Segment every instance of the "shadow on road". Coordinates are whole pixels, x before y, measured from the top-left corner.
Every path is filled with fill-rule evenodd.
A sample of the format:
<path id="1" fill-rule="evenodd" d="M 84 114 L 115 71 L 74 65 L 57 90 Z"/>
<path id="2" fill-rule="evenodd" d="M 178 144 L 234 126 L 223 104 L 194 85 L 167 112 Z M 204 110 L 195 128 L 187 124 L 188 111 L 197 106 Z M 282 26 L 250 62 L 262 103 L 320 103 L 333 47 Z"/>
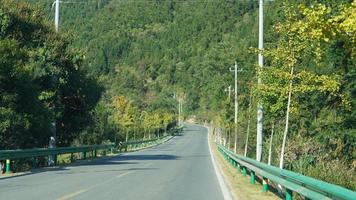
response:
<path id="1" fill-rule="evenodd" d="M 136 171 L 151 170 L 155 170 L 159 168 L 149 168 L 145 167 L 139 168 L 138 167 L 136 168 L 118 169 L 99 170 L 93 170 L 89 168 L 90 169 L 80 170 L 71 170 L 56 172 L 56 174 L 78 174 L 95 173 L 99 173 L 114 172 L 131 171 Z"/>
<path id="2" fill-rule="evenodd" d="M 178 158 L 178 156 L 166 154 L 159 154 L 155 155 L 129 155 L 119 156 L 120 160 L 177 160 Z"/>
<path id="3" fill-rule="evenodd" d="M 143 155 L 121 155 L 112 157 L 108 157 L 91 160 L 82 160 L 78 162 L 75 162 L 69 165 L 63 166 L 59 166 L 42 168 L 34 169 L 31 171 L 16 175 L 5 177 L 0 177 L 0 181 L 7 179 L 38 174 L 40 173 L 53 172 L 53 171 L 58 172 L 57 174 L 83 173 L 102 172 L 115 170 L 119 171 L 136 170 L 144 170 L 155 169 L 153 168 L 143 168 L 145 167 L 140 168 L 140 163 L 134 161 L 147 160 L 176 160 L 180 158 L 177 156 L 165 154 L 150 155 L 146 155 L 142 154 Z M 133 164 L 135 164 L 138 166 L 134 168 L 122 169 L 100 169 L 94 170 L 96 169 L 87 170 L 87 169 L 76 171 L 79 169 L 73 170 L 74 168 L 88 166 L 103 166 L 128 165 L 128 166 Z"/>
<path id="4" fill-rule="evenodd" d="M 199 129 L 184 129 L 184 132 L 194 132 L 195 131 L 196 132 L 201 130 Z"/>

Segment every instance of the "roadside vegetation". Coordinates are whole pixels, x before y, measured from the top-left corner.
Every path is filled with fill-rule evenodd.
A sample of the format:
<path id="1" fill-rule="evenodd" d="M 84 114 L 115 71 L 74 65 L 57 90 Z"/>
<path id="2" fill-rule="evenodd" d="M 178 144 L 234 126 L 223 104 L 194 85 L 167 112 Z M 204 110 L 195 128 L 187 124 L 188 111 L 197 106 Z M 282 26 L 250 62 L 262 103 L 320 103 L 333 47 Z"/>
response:
<path id="1" fill-rule="evenodd" d="M 44 0 L 0 0 L 0 149 L 46 147 L 55 125 L 58 146 L 102 143 L 156 137 L 174 125 L 178 118 L 178 99 L 183 100 L 183 113 L 185 117 L 192 115 L 202 121 L 208 121 L 223 129 L 224 136 L 233 149 L 234 141 L 234 114 L 233 99 L 224 90 L 233 83 L 233 75 L 229 70 L 236 60 L 239 69 L 244 69 L 238 75 L 238 99 L 239 105 L 237 141 L 237 153 L 244 154 L 248 123 L 250 136 L 247 147 L 247 156 L 254 158 L 256 145 L 256 109 L 258 101 L 262 103 L 264 112 L 263 162 L 267 162 L 271 137 L 273 140 L 271 165 L 280 166 L 283 137 L 285 146 L 283 167 L 310 176 L 356 190 L 356 128 L 356 85 L 355 47 L 356 17 L 356 3 L 352 0 L 306 0 L 274 1 L 265 3 L 265 68 L 260 72 L 257 65 L 258 23 L 258 1 L 183 1 L 179 0 L 147 1 L 101 0 L 61 4 L 60 34 L 54 33 L 52 1 Z M 262 78 L 262 85 L 257 88 L 257 77 Z"/>

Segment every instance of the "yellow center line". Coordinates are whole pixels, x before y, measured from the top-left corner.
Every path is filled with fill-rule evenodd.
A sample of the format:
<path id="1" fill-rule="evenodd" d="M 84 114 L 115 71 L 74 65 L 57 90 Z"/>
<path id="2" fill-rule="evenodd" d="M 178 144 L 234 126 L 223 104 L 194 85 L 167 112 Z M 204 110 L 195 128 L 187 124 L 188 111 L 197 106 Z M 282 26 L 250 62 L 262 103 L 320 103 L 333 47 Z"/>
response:
<path id="1" fill-rule="evenodd" d="M 153 164 L 154 163 L 148 163 L 142 166 L 147 167 Z"/>
<path id="2" fill-rule="evenodd" d="M 61 197 L 56 200 L 68 200 L 83 193 L 88 191 L 98 186 L 99 185 L 101 185 L 113 180 L 113 178 L 112 178 L 108 180 L 97 184 L 93 186 L 86 189 L 79 190 L 74 192 Z M 135 171 L 129 171 L 127 172 L 126 172 L 122 174 L 117 175 L 116 178 L 119 178 L 126 175 L 130 174 L 131 173 Z"/>
<path id="3" fill-rule="evenodd" d="M 120 178 L 121 177 L 129 174 L 133 172 L 134 171 L 130 171 L 126 172 L 122 174 L 117 175 L 116 178 Z"/>
<path id="4" fill-rule="evenodd" d="M 72 198 L 78 195 L 87 191 L 89 189 L 81 189 L 83 190 L 79 190 L 75 192 L 68 194 L 57 199 L 58 200 L 67 200 Z"/>

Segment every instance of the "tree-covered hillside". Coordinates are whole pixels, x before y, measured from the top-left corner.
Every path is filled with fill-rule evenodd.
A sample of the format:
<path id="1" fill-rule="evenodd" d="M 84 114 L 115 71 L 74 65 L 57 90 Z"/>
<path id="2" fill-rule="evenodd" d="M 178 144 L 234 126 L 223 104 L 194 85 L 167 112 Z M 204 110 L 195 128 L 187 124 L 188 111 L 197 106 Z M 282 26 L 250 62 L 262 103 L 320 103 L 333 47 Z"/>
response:
<path id="1" fill-rule="evenodd" d="M 256 104 L 261 101 L 264 109 L 264 140 L 263 161 L 267 162 L 269 142 L 274 129 L 272 165 L 279 165 L 283 136 L 286 135 L 285 168 L 355 189 L 356 119 L 355 103 L 356 95 L 355 77 L 356 73 L 355 59 L 356 3 L 351 0 L 298 0 L 265 2 L 265 68 L 260 72 L 257 64 L 258 30 L 258 1 L 178 0 L 104 0 L 63 1 L 61 5 L 61 21 L 60 34 L 55 37 L 51 28 L 54 12 L 51 0 L 22 0 L 37 8 L 38 17 L 42 16 L 48 20 L 46 26 L 52 38 L 66 38 L 67 50 L 74 53 L 73 63 L 81 61 L 74 75 L 87 74 L 72 85 L 83 89 L 70 89 L 93 95 L 76 120 L 85 120 L 81 127 L 72 126 L 76 134 L 67 141 L 81 143 L 100 143 L 106 140 L 133 138 L 148 132 L 158 133 L 176 120 L 177 98 L 183 99 L 184 116 L 196 115 L 201 121 L 208 121 L 228 132 L 233 125 L 233 100 L 224 89 L 233 84 L 233 73 L 229 70 L 235 62 L 242 71 L 238 74 L 238 93 L 239 110 L 237 142 L 238 152 L 243 154 L 249 116 L 251 116 L 250 135 L 247 151 L 248 157 L 255 157 L 256 139 Z M 33 98 L 53 116 L 69 116 L 65 112 L 50 110 L 51 106 L 43 103 L 48 99 L 38 100 L 42 90 L 51 90 L 31 78 L 31 83 L 40 84 L 36 89 L 39 94 Z M 0 108 L 15 110 L 16 115 L 28 114 L 21 109 L 17 110 L 9 103 L 3 103 Z M 4 4 L 2 13 L 21 13 Z M 36 122 L 47 126 L 53 117 L 45 117 L 46 123 L 36 118 Z M 290 115 L 288 129 L 285 128 L 287 107 Z M 42 42 L 38 46 L 30 45 L 39 51 L 43 45 L 54 43 Z M 262 78 L 262 85 L 257 86 L 257 76 Z M 70 118 L 63 118 L 65 123 L 76 122 Z M 20 43 L 19 47 L 29 51 L 25 44 Z M 16 33 L 18 41 L 25 36 Z M 63 52 L 66 48 L 51 47 Z M 90 117 L 80 118 L 88 111 Z M 21 127 L 31 127 L 20 121 Z M 5 34 L 1 39 L 13 38 Z M 39 63 L 29 57 L 28 62 Z M 85 76 L 85 84 L 94 83 L 87 86 L 81 82 Z M 24 129 L 27 134 L 35 131 Z M 2 18 L 1 28 L 5 26 Z"/>
<path id="2" fill-rule="evenodd" d="M 40 12 L 34 10 L 23 4 L 16 4 L 12 1 L 1 1 L 0 14 L 1 25 L 0 40 L 0 50 L 1 54 L 0 65 L 0 90 L 1 94 L 0 101 L 0 148 L 22 148 L 39 147 L 47 145 L 49 136 L 53 134 L 53 128 L 57 131 L 58 145 L 69 145 L 74 138 L 91 122 L 90 110 L 94 108 L 99 99 L 102 88 L 95 79 L 89 77 L 79 68 L 83 60 L 68 48 L 69 43 L 64 39 L 64 35 L 60 36 L 55 34 L 46 21 L 44 21 Z"/>

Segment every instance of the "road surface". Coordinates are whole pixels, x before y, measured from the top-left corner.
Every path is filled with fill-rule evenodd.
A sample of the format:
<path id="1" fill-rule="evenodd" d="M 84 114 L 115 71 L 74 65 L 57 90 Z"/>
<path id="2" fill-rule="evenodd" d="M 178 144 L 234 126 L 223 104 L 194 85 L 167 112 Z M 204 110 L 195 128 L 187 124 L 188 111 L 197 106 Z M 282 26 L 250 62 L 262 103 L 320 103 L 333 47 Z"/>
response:
<path id="1" fill-rule="evenodd" d="M 136 152 L 128 153 L 118 156 L 101 159 L 94 161 L 76 165 L 59 168 L 42 170 L 34 173 L 30 173 L 22 176 L 0 179 L 0 199 L 3 200 L 31 199 L 36 200 L 65 200 L 69 199 L 82 200 L 115 200 L 119 199 L 126 200 L 224 200 L 223 196 L 212 162 L 209 150 L 207 138 L 207 130 L 201 126 L 193 125 L 185 125 L 183 136 L 177 136 L 165 143 L 151 148 Z"/>

